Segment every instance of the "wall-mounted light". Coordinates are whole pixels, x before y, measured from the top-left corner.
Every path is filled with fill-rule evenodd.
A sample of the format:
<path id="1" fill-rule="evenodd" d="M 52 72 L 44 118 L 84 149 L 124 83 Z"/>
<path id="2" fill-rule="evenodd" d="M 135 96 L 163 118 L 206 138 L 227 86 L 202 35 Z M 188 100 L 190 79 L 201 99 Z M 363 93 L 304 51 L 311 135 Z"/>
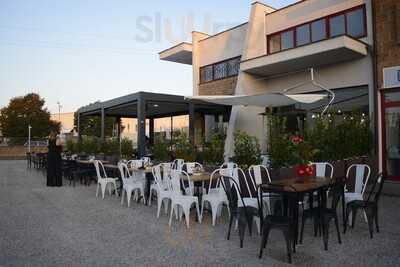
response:
<path id="1" fill-rule="evenodd" d="M 158 104 L 154 104 L 153 107 L 159 107 L 159 105 Z"/>

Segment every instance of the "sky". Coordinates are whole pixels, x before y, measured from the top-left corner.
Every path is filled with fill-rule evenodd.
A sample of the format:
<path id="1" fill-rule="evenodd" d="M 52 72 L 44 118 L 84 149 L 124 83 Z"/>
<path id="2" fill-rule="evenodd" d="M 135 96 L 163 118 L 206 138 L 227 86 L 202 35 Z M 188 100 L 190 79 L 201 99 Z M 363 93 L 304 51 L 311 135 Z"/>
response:
<path id="1" fill-rule="evenodd" d="M 192 66 L 172 62 L 160 61 L 157 53 L 181 41 L 191 41 L 191 31 L 196 30 L 209 33 L 215 33 L 247 21 L 249 16 L 252 0 L 233 1 L 229 0 L 204 0 L 200 1 L 154 0 L 149 1 L 137 0 L 16 0 L 0 0 L 0 108 L 6 106 L 11 98 L 33 92 L 38 93 L 45 98 L 47 108 L 53 113 L 58 112 L 58 101 L 61 105 L 61 112 L 73 112 L 81 106 L 97 101 L 101 101 L 140 91 L 187 95 L 192 95 Z M 262 2 L 278 9 L 297 1 L 293 0 L 266 0 Z"/>

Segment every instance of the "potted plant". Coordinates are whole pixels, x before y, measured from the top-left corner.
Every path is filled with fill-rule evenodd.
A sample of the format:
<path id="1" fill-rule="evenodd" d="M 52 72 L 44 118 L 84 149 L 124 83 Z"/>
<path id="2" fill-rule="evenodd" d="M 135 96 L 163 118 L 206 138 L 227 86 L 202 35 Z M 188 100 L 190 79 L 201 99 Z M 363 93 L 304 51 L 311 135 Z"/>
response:
<path id="1" fill-rule="evenodd" d="M 295 169 L 296 175 L 301 177 L 310 176 L 315 176 L 315 170 L 314 165 L 310 164 L 318 150 L 316 149 L 300 135 L 295 135 L 290 137 L 290 141 L 293 158 L 295 165 Z"/>

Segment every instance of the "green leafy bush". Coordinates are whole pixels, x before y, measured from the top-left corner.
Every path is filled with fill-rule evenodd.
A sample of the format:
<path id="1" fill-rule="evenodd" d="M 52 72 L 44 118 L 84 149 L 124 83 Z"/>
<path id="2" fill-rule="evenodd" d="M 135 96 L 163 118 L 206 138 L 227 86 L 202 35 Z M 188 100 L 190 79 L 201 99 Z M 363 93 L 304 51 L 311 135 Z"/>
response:
<path id="1" fill-rule="evenodd" d="M 203 148 L 204 158 L 204 162 L 210 164 L 219 165 L 223 163 L 224 161 L 224 155 L 225 135 L 218 133 L 214 133 L 211 137 L 209 142 L 205 143 L 204 142 Z"/>
<path id="2" fill-rule="evenodd" d="M 127 159 L 131 159 L 134 152 L 133 146 L 133 142 L 131 140 L 127 138 L 123 138 L 121 141 L 121 154 L 122 158 Z"/>
<path id="3" fill-rule="evenodd" d="M 83 152 L 89 155 L 94 155 L 100 152 L 101 147 L 101 143 L 99 139 L 100 138 L 89 136 L 83 136 L 79 145 L 78 143 L 79 152 Z"/>
<path id="4" fill-rule="evenodd" d="M 152 148 L 153 155 L 155 160 L 162 161 L 168 161 L 169 159 L 169 145 L 164 138 L 160 137 L 159 138 L 155 138 L 153 147 Z"/>
<path id="5" fill-rule="evenodd" d="M 174 138 L 174 147 L 175 157 L 178 158 L 186 160 L 184 161 L 192 162 L 196 160 L 197 152 L 195 146 L 190 141 L 186 133 L 182 131 L 179 131 Z"/>
<path id="6" fill-rule="evenodd" d="M 107 139 L 102 145 L 101 148 L 101 152 L 102 152 L 106 155 L 119 155 L 120 153 L 120 147 L 119 140 L 116 138 L 109 138 L 111 139 Z"/>
<path id="7" fill-rule="evenodd" d="M 372 134 L 368 117 L 358 112 L 354 112 L 346 115 L 336 115 L 332 113 L 314 118 L 314 125 L 306 130 L 304 140 L 301 144 L 297 145 L 297 150 L 293 150 L 294 148 L 290 137 L 297 133 L 288 133 L 285 126 L 286 124 L 285 118 L 274 115 L 270 117 L 269 153 L 272 167 L 275 168 L 292 166 L 297 164 L 301 164 L 307 161 L 331 161 L 367 155 L 371 152 L 373 144 Z"/>
<path id="8" fill-rule="evenodd" d="M 239 131 L 234 133 L 235 155 L 234 160 L 242 169 L 246 169 L 252 165 L 259 164 L 261 160 L 260 155 L 261 157 L 260 146 L 258 140 L 256 137 L 248 135 L 247 133 Z"/>

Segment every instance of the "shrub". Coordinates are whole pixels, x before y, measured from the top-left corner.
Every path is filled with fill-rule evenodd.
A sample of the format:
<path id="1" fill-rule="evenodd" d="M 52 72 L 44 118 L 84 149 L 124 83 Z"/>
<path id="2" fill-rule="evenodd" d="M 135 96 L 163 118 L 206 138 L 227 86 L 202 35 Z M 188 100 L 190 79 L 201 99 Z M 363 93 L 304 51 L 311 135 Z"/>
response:
<path id="1" fill-rule="evenodd" d="M 77 146 L 75 141 L 71 139 L 70 139 L 66 141 L 66 150 L 71 153 L 73 153 L 71 154 L 76 153 L 80 151 L 77 151 Z"/>
<path id="2" fill-rule="evenodd" d="M 234 133 L 235 155 L 234 160 L 242 169 L 246 169 L 252 165 L 260 163 L 260 155 L 261 157 L 260 147 L 259 143 L 256 137 L 250 136 L 244 132 L 238 131 Z"/>
<path id="3" fill-rule="evenodd" d="M 339 116 L 334 113 L 327 114 L 323 116 L 317 116 L 314 120 L 314 125 L 307 130 L 304 138 L 304 142 L 298 146 L 298 151 L 293 151 L 293 145 L 289 138 L 294 133 L 288 133 L 285 126 L 286 124 L 285 118 L 280 117 L 275 115 L 270 117 L 269 153 L 272 167 L 274 168 L 292 166 L 298 164 L 302 161 L 331 161 L 367 155 L 371 152 L 373 141 L 368 117 L 358 112 Z"/>
<path id="4" fill-rule="evenodd" d="M 204 143 L 203 148 L 204 158 L 204 162 L 210 164 L 221 165 L 224 161 L 224 155 L 225 135 L 217 133 L 216 133 L 211 136 L 210 142 Z"/>
<path id="5" fill-rule="evenodd" d="M 184 159 L 185 161 L 192 162 L 196 160 L 197 155 L 195 146 L 190 141 L 186 133 L 181 131 L 177 132 L 176 136 L 174 138 L 174 147 L 175 157 L 178 158 Z"/>
<path id="6" fill-rule="evenodd" d="M 77 150 L 79 150 L 79 152 L 83 152 L 89 155 L 94 155 L 98 153 L 99 153 L 101 146 L 100 140 L 96 137 L 88 136 L 83 136 L 80 144 L 78 144 Z"/>
<path id="7" fill-rule="evenodd" d="M 118 139 L 116 138 L 112 138 L 108 139 L 102 144 L 101 151 L 106 155 L 119 155 L 120 153 L 120 144 Z"/>
<path id="8" fill-rule="evenodd" d="M 169 159 L 169 144 L 163 138 L 159 137 L 154 140 L 154 144 L 152 148 L 153 155 L 155 160 L 162 161 L 168 161 Z"/>
<path id="9" fill-rule="evenodd" d="M 123 138 L 121 141 L 121 154 L 122 158 L 127 159 L 131 159 L 134 152 L 133 146 L 133 142 L 131 140 L 127 138 Z"/>

